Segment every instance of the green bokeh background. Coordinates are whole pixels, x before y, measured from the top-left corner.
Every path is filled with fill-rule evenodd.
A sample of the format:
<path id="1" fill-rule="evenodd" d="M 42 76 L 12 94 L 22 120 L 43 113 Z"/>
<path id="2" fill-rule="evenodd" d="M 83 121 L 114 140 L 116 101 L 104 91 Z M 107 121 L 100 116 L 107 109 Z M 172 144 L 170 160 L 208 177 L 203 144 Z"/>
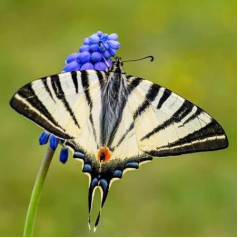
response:
<path id="1" fill-rule="evenodd" d="M 87 201 L 88 179 L 81 171 L 81 164 L 71 158 L 65 166 L 58 162 L 59 148 L 52 163 L 42 195 L 35 230 L 35 236 L 236 236 L 236 18 L 236 0 L 174 0 L 88 1 L 60 1 L 0 0 L 0 67 L 1 71 L 0 88 L 1 121 L 0 126 L 1 163 L 0 170 L 0 236 L 21 236 L 28 204 L 34 180 L 46 148 L 38 145 L 38 137 L 42 130 L 32 123 L 19 115 L 10 108 L 9 101 L 14 92 L 26 83 L 42 76 L 53 74 L 61 71 L 67 55 L 78 50 L 84 38 L 99 30 L 109 33 L 118 32 L 121 47 L 117 54 L 126 59 L 131 59 L 151 55 L 155 55 L 155 62 L 144 61 L 126 64 L 125 69 L 128 73 L 145 78 L 167 87 L 195 103 L 215 117 L 224 128 L 228 136 L 230 145 L 227 150 L 194 154 L 164 159 L 157 159 L 141 167 L 138 171 L 128 172 L 121 181 L 114 182 L 104 208 L 100 224 L 96 233 L 90 232 L 87 226 Z"/>

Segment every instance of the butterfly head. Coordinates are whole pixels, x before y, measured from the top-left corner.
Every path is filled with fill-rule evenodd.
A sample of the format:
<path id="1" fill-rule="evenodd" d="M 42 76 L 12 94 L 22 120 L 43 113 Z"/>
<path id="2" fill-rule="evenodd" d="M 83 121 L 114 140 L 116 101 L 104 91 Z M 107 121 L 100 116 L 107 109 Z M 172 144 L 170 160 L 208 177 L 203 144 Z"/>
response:
<path id="1" fill-rule="evenodd" d="M 123 74 L 125 73 L 123 67 L 123 63 L 120 57 L 116 57 L 115 60 L 114 62 L 113 60 L 113 64 L 110 70 L 110 72 L 119 73 L 119 74 Z"/>

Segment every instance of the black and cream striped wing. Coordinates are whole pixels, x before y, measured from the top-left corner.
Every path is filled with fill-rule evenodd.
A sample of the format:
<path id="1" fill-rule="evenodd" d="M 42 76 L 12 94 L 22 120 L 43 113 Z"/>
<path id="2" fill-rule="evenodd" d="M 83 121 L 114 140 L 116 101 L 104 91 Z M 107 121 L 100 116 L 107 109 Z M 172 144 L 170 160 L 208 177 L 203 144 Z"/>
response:
<path id="1" fill-rule="evenodd" d="M 80 135 L 85 134 L 85 137 L 81 136 L 83 141 L 87 142 L 89 147 L 88 141 L 90 141 L 90 148 L 97 148 L 97 139 L 95 135 L 99 130 L 98 119 L 100 111 L 101 100 L 100 89 L 100 80 L 105 80 L 105 74 L 102 72 L 91 70 L 87 71 L 75 71 L 67 73 L 58 74 L 36 80 L 22 87 L 12 98 L 10 104 L 14 109 L 57 137 L 65 139 L 71 139 L 76 138 Z M 94 126 L 93 122 L 93 117 L 98 118 Z"/>
<path id="2" fill-rule="evenodd" d="M 130 128 L 134 128 L 136 134 L 138 146 L 142 151 L 149 155 L 161 157 L 166 156 L 171 156 L 202 151 L 216 150 L 226 148 L 228 145 L 228 141 L 225 133 L 222 127 L 217 122 L 217 121 L 200 108 L 184 98 L 165 88 L 146 80 L 142 80 L 138 86 L 129 97 L 128 100 L 134 121 L 128 126 L 128 135 L 130 131 Z"/>

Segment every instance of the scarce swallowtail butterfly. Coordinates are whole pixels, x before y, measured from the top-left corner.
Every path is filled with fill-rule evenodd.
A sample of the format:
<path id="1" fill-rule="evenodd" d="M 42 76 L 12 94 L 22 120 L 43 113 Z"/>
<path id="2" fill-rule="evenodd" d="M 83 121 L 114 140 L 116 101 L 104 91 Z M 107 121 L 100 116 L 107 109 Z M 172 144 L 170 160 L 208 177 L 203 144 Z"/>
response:
<path id="1" fill-rule="evenodd" d="M 130 169 L 138 169 L 143 162 L 151 161 L 153 157 L 159 157 L 174 156 L 182 154 L 222 149 L 228 147 L 228 142 L 225 132 L 216 120 L 199 107 L 166 88 L 141 78 L 124 74 L 123 63 L 120 58 L 115 58 L 112 67 L 106 72 L 93 70 L 75 71 L 53 75 L 36 80 L 19 89 L 11 100 L 10 105 L 18 112 L 31 120 L 47 131 L 60 138 L 64 139 L 67 146 L 72 149 L 74 158 L 83 161 L 83 172 L 89 175 L 90 179 L 88 196 L 89 222 L 90 226 L 90 216 L 95 189 L 99 188 L 101 192 L 101 207 L 95 223 L 95 229 L 100 219 L 101 211 L 106 199 L 113 180 L 122 178 L 124 172 Z"/>

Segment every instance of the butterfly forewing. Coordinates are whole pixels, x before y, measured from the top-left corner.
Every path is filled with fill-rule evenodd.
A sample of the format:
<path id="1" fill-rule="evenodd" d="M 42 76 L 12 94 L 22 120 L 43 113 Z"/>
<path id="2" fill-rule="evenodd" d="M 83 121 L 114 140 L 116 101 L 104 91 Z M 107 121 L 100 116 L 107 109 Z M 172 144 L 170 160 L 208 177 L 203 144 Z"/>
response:
<path id="1" fill-rule="evenodd" d="M 95 88 L 100 88 L 97 73 L 96 71 L 84 71 L 84 77 L 81 71 L 73 72 L 54 75 L 33 81 L 20 89 L 13 97 L 10 103 L 13 108 L 26 117 L 35 122 L 46 130 L 63 139 L 77 138 L 87 123 L 90 113 L 86 92 Z M 100 107 L 100 101 L 98 105 Z"/>
<path id="2" fill-rule="evenodd" d="M 139 147 L 148 154 L 155 156 L 170 156 L 201 151 L 206 151 L 226 148 L 228 145 L 227 139 L 224 131 L 220 125 L 209 115 L 203 110 L 187 100 L 165 88 L 144 79 L 136 89 L 136 91 L 129 100 L 131 100 L 132 113 L 136 116 L 134 123 L 138 137 L 138 141 Z M 138 102 L 136 107 L 136 101 Z"/>

